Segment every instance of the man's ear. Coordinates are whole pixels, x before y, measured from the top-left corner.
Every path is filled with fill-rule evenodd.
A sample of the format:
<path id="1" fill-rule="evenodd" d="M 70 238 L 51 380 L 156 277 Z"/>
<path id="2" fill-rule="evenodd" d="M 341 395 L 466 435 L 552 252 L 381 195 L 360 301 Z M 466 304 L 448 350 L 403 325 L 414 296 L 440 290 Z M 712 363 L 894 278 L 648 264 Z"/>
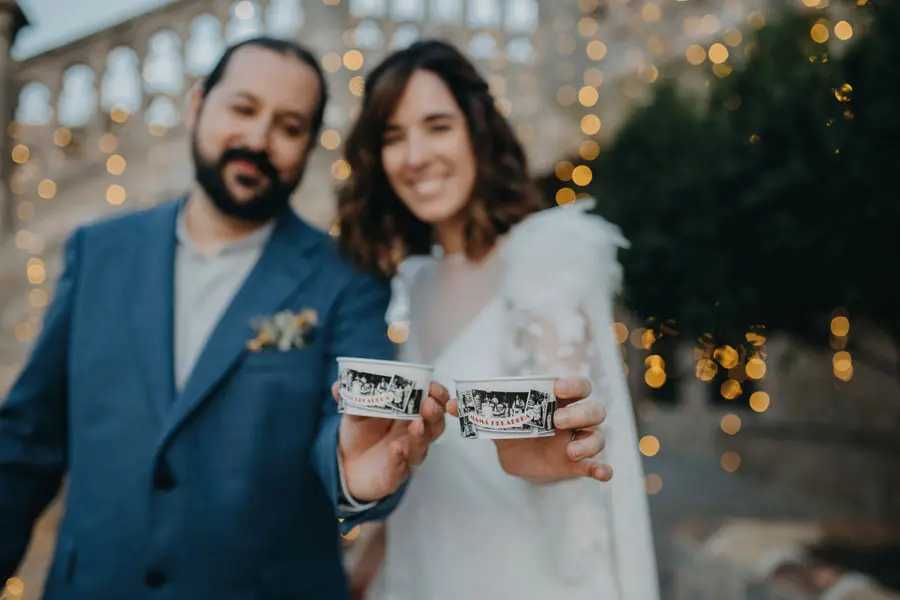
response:
<path id="1" fill-rule="evenodd" d="M 192 87 L 187 96 L 187 108 L 186 123 L 190 132 L 195 129 L 199 114 L 203 101 L 203 86 L 205 82 L 199 79 Z"/>

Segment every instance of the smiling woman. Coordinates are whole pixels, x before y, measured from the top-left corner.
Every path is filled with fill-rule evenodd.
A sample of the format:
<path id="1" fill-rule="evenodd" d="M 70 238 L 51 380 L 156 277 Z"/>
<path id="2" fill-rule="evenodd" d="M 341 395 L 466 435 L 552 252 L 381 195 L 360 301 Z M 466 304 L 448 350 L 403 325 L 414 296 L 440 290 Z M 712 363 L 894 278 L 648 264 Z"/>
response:
<path id="1" fill-rule="evenodd" d="M 398 359 L 433 366 L 434 380 L 462 391 L 464 381 L 492 382 L 463 404 L 457 436 L 445 436 L 416 471 L 402 503 L 387 521 L 383 563 L 366 598 L 401 600 L 432 598 L 540 600 L 565 596 L 570 600 L 655 600 L 659 599 L 645 487 L 628 388 L 612 328 L 612 305 L 621 277 L 616 252 L 627 244 L 616 228 L 580 205 L 547 209 L 530 178 L 523 150 L 476 67 L 456 48 L 440 41 L 424 41 L 388 56 L 367 78 L 361 111 L 344 147 L 352 175 L 339 201 L 341 245 L 359 267 L 393 277 L 393 304 L 386 317 L 409 326 Z M 373 571 L 368 559 L 353 567 L 353 586 L 364 588 Z M 598 385 L 595 397 L 588 381 L 559 386 L 558 376 L 588 377 Z M 377 563 L 382 552 L 376 535 L 361 551 Z M 604 486 L 612 471 L 596 458 L 605 449 L 604 459 L 618 471 L 615 486 Z M 608 404 L 612 435 L 608 445 L 600 428 Z M 459 407 L 451 402 L 447 412 L 458 417 Z M 490 435 L 493 445 L 472 440 Z"/>
<path id="2" fill-rule="evenodd" d="M 485 81 L 457 49 L 441 42 L 422 41 L 392 55 L 368 75 L 362 109 L 346 143 L 346 158 L 352 170 L 347 186 L 342 190 L 339 205 L 342 250 L 363 267 L 380 274 L 394 275 L 401 261 L 409 255 L 429 254 L 436 236 L 448 251 L 460 251 L 478 259 L 491 249 L 498 238 L 526 216 L 547 206 L 529 177 L 526 156 L 507 121 L 499 113 Z"/>

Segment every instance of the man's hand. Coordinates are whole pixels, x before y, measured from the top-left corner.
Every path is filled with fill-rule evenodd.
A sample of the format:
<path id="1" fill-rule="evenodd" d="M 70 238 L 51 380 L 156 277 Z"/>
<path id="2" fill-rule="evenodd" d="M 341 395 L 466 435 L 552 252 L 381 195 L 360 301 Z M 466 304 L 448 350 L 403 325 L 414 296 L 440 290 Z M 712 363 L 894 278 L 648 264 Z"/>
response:
<path id="1" fill-rule="evenodd" d="M 555 436 L 521 439 L 500 439 L 494 440 L 502 468 L 509 474 L 537 482 L 544 483 L 579 477 L 588 477 L 602 481 L 609 481 L 612 476 L 612 468 L 594 458 L 605 448 L 605 439 L 600 427 L 606 416 L 605 410 L 599 402 L 588 399 L 593 389 L 590 380 L 583 378 L 566 378 L 555 381 L 554 391 L 559 406 L 554 417 L 556 432 Z M 458 417 L 458 401 L 454 399 L 449 402 L 447 407 L 450 414 Z"/>
<path id="2" fill-rule="evenodd" d="M 338 449 L 341 454 L 348 491 L 357 501 L 364 502 L 379 500 L 395 492 L 411 473 L 413 467 L 424 462 L 430 444 L 444 432 L 446 407 L 450 398 L 448 390 L 436 383 L 431 383 L 428 397 L 422 402 L 422 418 L 415 420 L 402 420 L 344 414 L 340 424 Z M 336 381 L 331 390 L 337 402 L 339 385 Z"/>

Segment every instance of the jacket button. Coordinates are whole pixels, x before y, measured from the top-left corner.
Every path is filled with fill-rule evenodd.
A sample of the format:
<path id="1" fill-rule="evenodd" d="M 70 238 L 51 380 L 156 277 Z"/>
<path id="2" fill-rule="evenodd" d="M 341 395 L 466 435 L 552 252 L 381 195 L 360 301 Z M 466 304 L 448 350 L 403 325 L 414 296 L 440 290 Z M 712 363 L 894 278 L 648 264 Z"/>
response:
<path id="1" fill-rule="evenodd" d="M 171 490 L 177 486 L 177 482 L 167 461 L 163 459 L 157 465 L 154 475 L 154 488 L 164 491 L 168 491 Z"/>
<path id="2" fill-rule="evenodd" d="M 165 574 L 159 571 L 153 570 L 147 573 L 144 581 L 146 586 L 150 588 L 156 589 L 162 587 L 165 583 L 166 579 Z"/>

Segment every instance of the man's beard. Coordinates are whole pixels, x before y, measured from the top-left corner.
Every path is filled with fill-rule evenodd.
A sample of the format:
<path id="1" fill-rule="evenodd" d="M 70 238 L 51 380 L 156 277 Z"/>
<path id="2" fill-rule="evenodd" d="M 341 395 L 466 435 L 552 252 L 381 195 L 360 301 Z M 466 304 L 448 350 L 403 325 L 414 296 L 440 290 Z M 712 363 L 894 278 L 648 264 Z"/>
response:
<path id="1" fill-rule="evenodd" d="M 209 161 L 201 155 L 195 134 L 192 141 L 192 153 L 195 166 L 195 178 L 219 211 L 227 216 L 240 221 L 252 223 L 263 223 L 281 214 L 289 205 L 291 195 L 298 186 L 302 178 L 303 167 L 292 180 L 282 181 L 265 152 L 255 152 L 245 148 L 229 148 L 215 161 Z M 229 163 L 237 160 L 245 161 L 257 168 L 268 185 L 264 189 L 249 200 L 241 201 L 236 200 L 225 183 L 223 175 L 225 166 Z"/>

